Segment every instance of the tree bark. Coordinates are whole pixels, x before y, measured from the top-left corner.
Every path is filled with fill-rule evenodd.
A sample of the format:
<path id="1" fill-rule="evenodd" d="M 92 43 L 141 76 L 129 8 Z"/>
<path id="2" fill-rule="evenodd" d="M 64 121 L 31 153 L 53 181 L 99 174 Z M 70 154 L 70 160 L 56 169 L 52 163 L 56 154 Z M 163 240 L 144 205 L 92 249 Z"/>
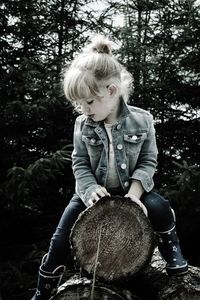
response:
<path id="1" fill-rule="evenodd" d="M 80 277 L 80 273 L 72 277 L 68 280 L 62 285 L 60 287 L 57 294 L 50 299 L 53 300 L 80 300 L 78 299 L 87 300 L 141 300 L 140 298 L 134 295 L 128 290 L 124 288 L 118 288 L 115 286 L 106 284 L 101 282 L 97 282 L 94 284 L 93 280 L 85 277 Z"/>
<path id="2" fill-rule="evenodd" d="M 165 270 L 165 262 L 161 257 L 157 248 L 156 248 L 152 257 L 151 263 L 148 266 L 144 271 L 140 277 L 140 281 L 147 289 L 147 294 L 151 295 L 152 299 L 165 300 L 200 300 L 200 268 L 192 266 L 189 266 L 189 270 L 187 274 L 178 276 L 173 276 L 169 277 Z"/>

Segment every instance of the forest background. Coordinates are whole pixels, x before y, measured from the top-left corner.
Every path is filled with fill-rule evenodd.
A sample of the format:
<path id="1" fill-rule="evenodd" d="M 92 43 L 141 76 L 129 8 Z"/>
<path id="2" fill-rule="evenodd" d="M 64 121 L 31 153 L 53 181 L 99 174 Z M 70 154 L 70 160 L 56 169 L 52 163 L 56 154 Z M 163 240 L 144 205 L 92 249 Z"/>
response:
<path id="1" fill-rule="evenodd" d="M 155 189 L 168 198 L 176 212 L 178 229 L 184 254 L 191 265 L 200 266 L 200 246 L 196 244 L 200 234 L 200 91 L 199 83 L 200 59 L 200 19 L 198 1 L 188 0 L 128 0 L 124 1 L 50 0 L 2 0 L 0 6 L 0 49 L 1 55 L 0 66 L 1 70 L 0 103 L 0 222 L 1 247 L 0 266 L 1 286 L 0 299 L 29 299 L 36 282 L 38 268 L 41 258 L 47 250 L 50 237 L 64 208 L 74 191 L 74 182 L 71 166 L 71 157 L 74 121 L 77 115 L 64 96 L 62 88 L 62 74 L 65 67 L 95 33 L 107 34 L 117 45 L 115 52 L 119 59 L 133 75 L 134 86 L 130 99 L 130 104 L 149 110 L 154 116 L 159 153 L 158 168 L 155 178 Z"/>

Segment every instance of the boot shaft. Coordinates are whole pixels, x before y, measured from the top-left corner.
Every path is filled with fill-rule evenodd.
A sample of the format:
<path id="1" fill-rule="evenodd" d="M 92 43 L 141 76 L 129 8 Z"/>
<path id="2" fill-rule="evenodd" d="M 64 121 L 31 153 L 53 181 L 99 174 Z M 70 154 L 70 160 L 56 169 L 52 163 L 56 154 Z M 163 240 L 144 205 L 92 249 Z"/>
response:
<path id="1" fill-rule="evenodd" d="M 56 294 L 58 287 L 62 278 L 64 272 L 66 268 L 64 265 L 62 265 L 56 268 L 53 272 L 49 272 L 44 270 L 44 263 L 46 256 L 46 254 L 42 260 L 41 266 L 39 268 L 38 280 L 37 284 L 37 288 L 35 293 L 32 299 L 30 300 L 49 300 L 51 297 L 52 296 Z"/>
<path id="2" fill-rule="evenodd" d="M 186 273 L 188 269 L 188 265 L 182 254 L 179 242 L 178 236 L 177 236 L 175 224 L 173 224 L 173 226 L 169 230 L 162 232 L 157 232 L 158 240 L 158 247 L 161 254 L 163 258 L 166 262 L 166 270 L 169 276 L 170 275 L 179 275 L 184 274 Z"/>

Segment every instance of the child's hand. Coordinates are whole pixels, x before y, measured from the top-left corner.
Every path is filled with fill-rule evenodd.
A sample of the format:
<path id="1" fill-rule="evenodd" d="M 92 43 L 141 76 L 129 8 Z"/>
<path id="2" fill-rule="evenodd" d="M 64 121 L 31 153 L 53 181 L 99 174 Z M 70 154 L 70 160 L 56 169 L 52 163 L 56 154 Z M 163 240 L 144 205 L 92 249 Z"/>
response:
<path id="1" fill-rule="evenodd" d="M 105 187 L 100 187 L 96 189 L 95 192 L 92 193 L 90 199 L 88 200 L 89 206 L 91 206 L 101 198 L 105 196 L 110 196 L 110 195 L 107 191 Z"/>
<path id="2" fill-rule="evenodd" d="M 146 216 L 148 216 L 148 213 L 146 208 L 143 204 L 135 195 L 131 194 L 126 194 L 124 197 L 130 198 L 131 200 L 141 207 Z"/>

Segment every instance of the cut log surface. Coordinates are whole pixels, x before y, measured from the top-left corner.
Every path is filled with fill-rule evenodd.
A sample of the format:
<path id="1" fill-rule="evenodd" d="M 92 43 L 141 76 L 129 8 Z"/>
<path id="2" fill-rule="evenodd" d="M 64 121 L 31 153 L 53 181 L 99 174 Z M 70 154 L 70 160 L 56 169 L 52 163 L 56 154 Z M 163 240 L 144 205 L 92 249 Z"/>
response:
<path id="1" fill-rule="evenodd" d="M 152 256 L 154 248 L 154 234 L 150 222 L 143 212 L 141 208 L 130 199 L 117 196 L 106 197 L 102 198 L 95 204 L 81 213 L 72 230 L 70 239 L 73 253 L 80 266 L 90 274 L 94 273 L 97 278 L 107 281 L 112 281 L 135 275 L 139 271 L 149 262 Z"/>

